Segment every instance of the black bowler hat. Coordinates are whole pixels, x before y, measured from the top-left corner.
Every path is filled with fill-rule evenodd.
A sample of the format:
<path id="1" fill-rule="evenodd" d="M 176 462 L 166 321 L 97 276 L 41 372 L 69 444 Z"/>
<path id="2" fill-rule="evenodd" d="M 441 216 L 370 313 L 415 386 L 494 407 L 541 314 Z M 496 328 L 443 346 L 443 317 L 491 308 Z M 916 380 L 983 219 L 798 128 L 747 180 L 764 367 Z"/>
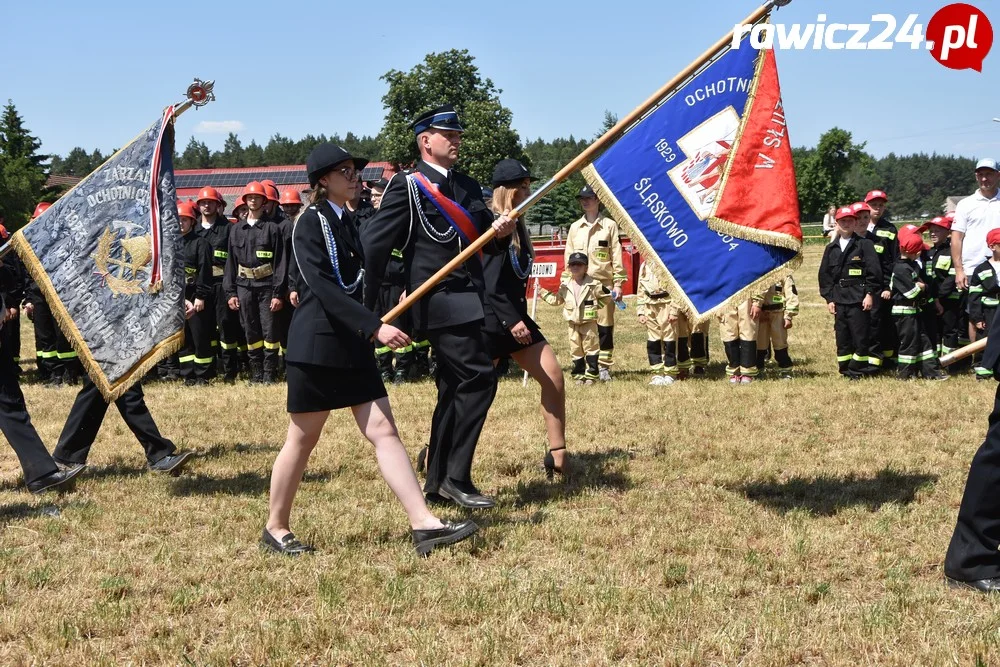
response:
<path id="1" fill-rule="evenodd" d="M 414 120 L 410 125 L 416 136 L 430 129 L 437 129 L 464 132 L 464 129 L 461 124 L 452 104 L 446 104 L 439 107 L 425 111 Z"/>
<path id="2" fill-rule="evenodd" d="M 532 181 L 539 180 L 532 176 L 527 168 L 521 163 L 514 159 L 504 159 L 497 164 L 494 170 L 492 178 L 492 184 L 494 187 L 508 184 L 519 183 L 525 179 L 529 179 Z"/>
<path id="3" fill-rule="evenodd" d="M 593 189 L 589 185 L 585 185 L 580 191 L 577 197 L 578 199 L 583 198 L 594 198 L 597 196 Z"/>
<path id="4" fill-rule="evenodd" d="M 306 169 L 311 187 L 315 188 L 320 178 L 332 170 L 336 165 L 348 160 L 352 161 L 355 169 L 360 171 L 369 163 L 367 159 L 354 157 L 340 146 L 328 142 L 317 145 L 308 156 L 306 162 Z"/>
<path id="5" fill-rule="evenodd" d="M 370 187 L 374 189 L 374 188 L 378 188 L 384 190 L 388 185 L 389 181 L 384 178 L 379 178 L 375 183 L 370 183 Z"/>
<path id="6" fill-rule="evenodd" d="M 568 257 L 567 265 L 580 264 L 585 265 L 589 264 L 587 255 L 581 252 L 574 252 Z"/>

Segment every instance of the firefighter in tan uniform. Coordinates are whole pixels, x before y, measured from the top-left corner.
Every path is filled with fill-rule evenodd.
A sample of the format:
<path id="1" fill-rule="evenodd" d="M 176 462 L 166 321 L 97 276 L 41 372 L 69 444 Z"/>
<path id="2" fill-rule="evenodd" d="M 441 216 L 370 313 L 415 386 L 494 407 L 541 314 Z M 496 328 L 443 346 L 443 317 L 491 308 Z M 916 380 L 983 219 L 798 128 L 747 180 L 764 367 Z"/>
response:
<path id="1" fill-rule="evenodd" d="M 757 346 L 758 322 L 760 316 L 763 296 L 759 294 L 743 302 L 732 305 L 719 316 L 721 335 L 728 361 L 726 371 L 731 384 L 750 384 L 758 375 L 756 350 Z"/>
<path id="2" fill-rule="evenodd" d="M 781 282 L 774 284 L 763 294 L 760 318 L 758 322 L 757 353 L 757 369 L 762 371 L 770 349 L 778 366 L 778 374 L 781 379 L 791 379 L 792 362 L 788 350 L 788 331 L 793 325 L 793 318 L 798 314 L 799 300 L 794 278 L 790 275 Z"/>
<path id="3" fill-rule="evenodd" d="M 649 262 L 644 259 L 639 274 L 637 289 L 637 310 L 640 323 L 647 327 L 647 355 L 653 375 L 650 385 L 659 386 L 672 384 L 678 377 L 685 378 L 692 364 L 688 352 L 689 323 L 685 314 L 673 305 L 666 285 L 658 278 Z"/>
<path id="4" fill-rule="evenodd" d="M 610 368 L 613 364 L 613 338 L 615 303 L 622 299 L 622 285 L 626 280 L 622 259 L 622 249 L 618 224 L 600 212 L 600 204 L 594 192 L 589 186 L 585 186 L 577 196 L 585 216 L 572 224 L 568 232 L 565 253 L 566 266 L 571 255 L 581 253 L 589 257 L 588 274 L 599 281 L 609 290 L 611 297 L 598 311 L 599 361 L 599 375 L 602 382 L 611 380 Z M 568 271 L 563 274 L 564 283 L 568 278 Z"/>
<path id="5" fill-rule="evenodd" d="M 599 349 L 598 330 L 599 312 L 602 307 L 611 301 L 611 293 L 601 282 L 588 274 L 588 257 L 582 253 L 573 253 L 568 259 L 566 264 L 572 274 L 570 280 L 562 284 L 557 292 L 552 292 L 540 287 L 539 295 L 550 305 L 564 305 L 564 316 L 567 322 L 571 354 L 573 359 L 572 375 L 578 385 L 592 385 L 599 378 L 598 361 Z"/>

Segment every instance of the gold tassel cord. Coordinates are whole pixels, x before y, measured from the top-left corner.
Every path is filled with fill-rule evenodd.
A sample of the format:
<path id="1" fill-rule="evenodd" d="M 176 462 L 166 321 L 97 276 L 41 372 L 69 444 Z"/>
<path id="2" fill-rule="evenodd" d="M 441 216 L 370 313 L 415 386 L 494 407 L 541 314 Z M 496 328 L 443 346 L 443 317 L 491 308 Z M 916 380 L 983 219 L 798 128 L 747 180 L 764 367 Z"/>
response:
<path id="1" fill-rule="evenodd" d="M 18 230 L 11 238 L 11 243 L 41 291 L 52 312 L 54 319 L 78 355 L 82 365 L 105 399 L 110 403 L 118 399 L 130 388 L 139 381 L 162 360 L 180 350 L 184 343 L 183 329 L 157 344 L 124 376 L 115 382 L 111 383 L 90 351 L 74 321 L 59 298 L 47 273 L 28 242 L 24 238 L 22 232 Z"/>
<path id="2" fill-rule="evenodd" d="M 691 320 L 693 327 L 701 324 L 731 307 L 767 290 L 770 286 L 782 280 L 799 268 L 802 262 L 802 256 L 800 252 L 785 263 L 757 279 L 728 298 L 722 303 L 702 313 L 698 311 L 654 250 L 646 240 L 635 223 L 618 201 L 591 163 L 582 170 L 583 175 L 612 215 L 627 231 L 631 240 L 646 257 L 657 258 L 650 266 L 658 278 L 668 285 L 671 296 L 679 301 L 679 306 Z"/>

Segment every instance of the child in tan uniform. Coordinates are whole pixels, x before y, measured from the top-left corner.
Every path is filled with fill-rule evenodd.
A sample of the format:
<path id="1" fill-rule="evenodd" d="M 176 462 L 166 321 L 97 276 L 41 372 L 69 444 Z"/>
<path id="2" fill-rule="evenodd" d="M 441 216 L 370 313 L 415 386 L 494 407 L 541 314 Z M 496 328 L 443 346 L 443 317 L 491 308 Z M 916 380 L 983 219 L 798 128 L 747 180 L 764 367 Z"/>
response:
<path id="1" fill-rule="evenodd" d="M 564 305 L 564 316 L 567 321 L 571 353 L 573 360 L 572 375 L 578 385 L 593 385 L 599 377 L 598 356 L 600 351 L 598 333 L 598 311 L 612 299 L 611 292 L 599 281 L 587 274 L 588 259 L 584 253 L 571 253 L 567 263 L 571 276 L 569 281 L 561 285 L 557 292 L 551 292 L 541 287 L 539 294 L 550 305 Z"/>
<path id="2" fill-rule="evenodd" d="M 788 331 L 793 325 L 793 318 L 798 314 L 799 300 L 796 286 L 791 274 L 784 280 L 773 285 L 763 294 L 762 310 L 758 325 L 757 350 L 757 369 L 762 372 L 769 350 L 773 350 L 774 358 L 778 366 L 778 374 L 781 379 L 791 379 L 792 361 L 788 352 Z"/>
<path id="3" fill-rule="evenodd" d="M 656 386 L 672 384 L 675 380 L 686 375 L 692 364 L 688 352 L 688 343 L 689 330 L 687 317 L 673 305 L 666 287 L 656 275 L 649 263 L 644 260 L 641 266 L 638 279 L 637 306 L 639 321 L 647 327 L 647 354 L 653 377 L 650 384 Z"/>

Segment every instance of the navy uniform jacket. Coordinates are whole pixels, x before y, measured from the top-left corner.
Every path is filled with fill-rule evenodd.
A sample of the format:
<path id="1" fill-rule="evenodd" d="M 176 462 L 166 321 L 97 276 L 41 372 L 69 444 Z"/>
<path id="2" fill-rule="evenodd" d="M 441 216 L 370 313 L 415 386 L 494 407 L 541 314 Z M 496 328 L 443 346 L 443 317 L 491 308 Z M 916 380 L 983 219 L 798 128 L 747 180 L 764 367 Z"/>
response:
<path id="1" fill-rule="evenodd" d="M 484 272 L 486 287 L 486 303 L 504 329 L 508 330 L 519 322 L 528 317 L 526 297 L 527 284 L 531 274 L 522 279 L 515 272 L 510 254 L 514 247 L 511 243 L 507 252 L 484 257 Z M 515 233 L 519 235 L 521 249 L 517 259 L 522 271 L 530 268 L 530 255 L 528 251 L 530 240 L 524 232 L 522 225 L 518 224 Z"/>
<path id="2" fill-rule="evenodd" d="M 236 287 L 272 287 L 272 298 L 282 299 L 286 296 L 287 278 L 285 244 L 279 227 L 273 222 L 263 219 L 250 226 L 244 219 L 233 225 L 229 235 L 229 250 L 224 279 L 224 288 L 227 298 L 237 296 Z M 269 263 L 272 267 L 272 275 L 259 279 L 244 278 L 238 275 L 238 267 L 256 268 Z"/>
<path id="3" fill-rule="evenodd" d="M 208 229 L 202 227 L 200 222 L 196 223 L 197 232 L 208 241 L 212 249 L 212 259 L 213 275 L 216 280 L 221 280 L 224 272 L 229 253 L 229 239 L 231 224 L 225 216 L 217 215 L 215 220 Z"/>
<path id="4" fill-rule="evenodd" d="M 968 277 L 969 309 L 968 307 L 969 320 L 974 323 L 986 321 L 985 309 L 989 308 L 996 309 L 1000 303 L 1000 281 L 990 261 L 986 260 L 976 267 L 975 271 Z"/>
<path id="5" fill-rule="evenodd" d="M 461 252 L 460 237 L 456 236 L 443 244 L 430 236 L 415 210 L 411 218 L 411 201 L 406 177 L 396 174 L 387 187 L 376 215 L 365 224 L 362 234 L 366 257 L 366 279 L 364 304 L 373 310 L 378 300 L 379 287 L 394 248 L 402 250 L 406 271 L 406 288 L 410 294 Z M 434 287 L 413 309 L 415 329 L 423 331 L 458 325 L 483 319 L 484 280 L 482 262 L 476 256 L 462 265 Z M 483 201 L 480 185 L 469 176 L 453 171 L 454 190 L 444 175 L 420 160 L 415 169 L 440 186 L 441 192 L 461 204 L 470 214 L 479 231 L 484 234 L 491 226 L 494 218 Z M 452 228 L 436 207 L 421 194 L 418 199 L 429 225 L 439 234 L 448 233 Z M 498 254 L 506 251 L 509 239 L 494 239 L 482 249 L 484 254 Z"/>
<path id="6" fill-rule="evenodd" d="M 819 272 L 819 282 L 820 292 L 825 301 L 840 304 L 860 304 L 866 295 L 882 291 L 883 279 L 877 255 L 871 241 L 854 234 L 845 249 L 841 251 L 839 237 L 835 236 L 833 241 L 825 249 Z"/>
<path id="7" fill-rule="evenodd" d="M 363 288 L 360 284 L 354 293 L 348 294 L 338 283 L 327 248 L 319 218 L 319 211 L 327 219 L 336 242 L 338 262 L 344 285 L 351 286 L 364 264 L 364 256 L 355 226 L 347 211 L 342 222 L 327 202 L 308 207 L 298 218 L 292 234 L 292 253 L 300 275 L 297 284 L 300 302 L 292 317 L 288 338 L 287 361 L 336 368 L 375 368 L 372 337 L 382 323 L 374 313 L 362 305 Z"/>
<path id="8" fill-rule="evenodd" d="M 212 254 L 211 245 L 206 237 L 192 230 L 182 237 L 184 245 L 185 271 L 186 284 L 185 297 L 189 300 L 200 299 L 207 302 L 213 296 L 212 279 Z"/>
<path id="9" fill-rule="evenodd" d="M 878 256 L 882 275 L 882 291 L 889 290 L 889 282 L 894 267 L 899 258 L 898 230 L 885 216 L 877 220 L 873 230 L 867 232 L 865 238 L 871 241 Z"/>

